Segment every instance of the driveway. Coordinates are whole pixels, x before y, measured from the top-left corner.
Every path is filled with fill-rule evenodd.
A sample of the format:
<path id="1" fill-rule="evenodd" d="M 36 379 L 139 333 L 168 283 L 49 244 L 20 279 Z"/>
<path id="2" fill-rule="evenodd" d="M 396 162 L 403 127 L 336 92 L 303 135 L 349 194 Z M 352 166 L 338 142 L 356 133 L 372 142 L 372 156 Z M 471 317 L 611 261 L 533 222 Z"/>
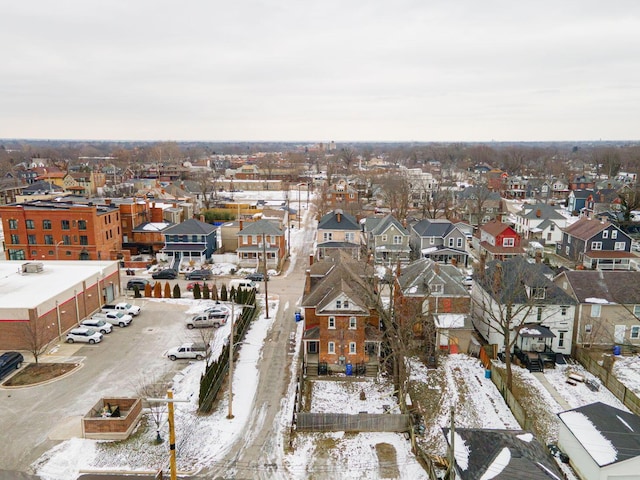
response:
<path id="1" fill-rule="evenodd" d="M 143 299 L 136 299 L 135 303 L 142 306 L 142 313 L 126 328 L 115 327 L 111 334 L 106 335 L 102 343 L 96 345 L 72 344 L 61 343 L 53 346 L 40 360 L 44 362 L 79 362 L 82 366 L 70 375 L 50 383 L 24 388 L 0 388 L 0 431 L 5 433 L 3 447 L 0 451 L 0 468 L 28 472 L 31 464 L 45 452 L 61 441 L 81 435 L 81 418 L 104 396 L 135 396 L 136 391 L 150 372 L 170 378 L 173 373 L 184 367 L 184 361 L 172 362 L 162 355 L 167 349 L 188 338 L 189 334 L 184 324 L 186 306 Z M 6 441 L 8 432 L 12 432 L 11 441 Z"/>

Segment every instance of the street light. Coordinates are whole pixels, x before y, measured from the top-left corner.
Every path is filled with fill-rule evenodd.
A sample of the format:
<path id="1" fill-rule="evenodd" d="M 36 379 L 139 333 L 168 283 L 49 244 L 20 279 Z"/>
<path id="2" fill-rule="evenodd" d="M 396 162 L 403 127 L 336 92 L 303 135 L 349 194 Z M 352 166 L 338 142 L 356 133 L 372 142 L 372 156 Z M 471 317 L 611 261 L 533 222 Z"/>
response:
<path id="1" fill-rule="evenodd" d="M 229 390 L 228 412 L 227 419 L 233 419 L 234 417 L 232 410 L 233 392 L 232 394 L 233 376 L 233 359 L 234 343 L 234 339 L 235 307 L 236 303 L 232 299 L 231 304 L 231 330 L 229 344 Z M 255 308 L 255 305 L 243 304 L 237 304 L 238 306 L 251 308 Z"/>

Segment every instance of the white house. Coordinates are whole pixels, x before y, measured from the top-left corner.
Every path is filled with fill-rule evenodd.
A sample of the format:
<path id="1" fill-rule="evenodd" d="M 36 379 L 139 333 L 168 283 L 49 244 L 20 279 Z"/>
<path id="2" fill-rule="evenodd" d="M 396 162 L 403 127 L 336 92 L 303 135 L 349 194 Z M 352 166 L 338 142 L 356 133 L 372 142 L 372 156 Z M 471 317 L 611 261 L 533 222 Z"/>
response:
<path id="1" fill-rule="evenodd" d="M 569 456 L 571 465 L 582 480 L 632 480 L 640 478 L 640 417 L 600 402 L 559 413 L 560 424 L 558 435 L 558 447 Z"/>
<path id="2" fill-rule="evenodd" d="M 562 240 L 562 229 L 566 227 L 567 223 L 566 217 L 559 212 L 555 207 L 542 203 L 537 204 L 524 204 L 522 210 L 515 215 L 516 222 L 515 229 L 523 238 L 539 240 L 543 243 L 548 244 L 556 244 Z"/>

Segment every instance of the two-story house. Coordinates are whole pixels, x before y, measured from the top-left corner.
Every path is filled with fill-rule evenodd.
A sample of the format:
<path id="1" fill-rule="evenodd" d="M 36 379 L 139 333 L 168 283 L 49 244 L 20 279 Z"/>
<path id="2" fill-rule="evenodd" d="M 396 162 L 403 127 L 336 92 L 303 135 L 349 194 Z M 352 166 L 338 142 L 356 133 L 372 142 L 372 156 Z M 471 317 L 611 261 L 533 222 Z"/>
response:
<path id="1" fill-rule="evenodd" d="M 631 251 L 632 239 L 615 225 L 607 221 L 601 221 L 587 217 L 583 217 L 564 229 L 562 239 L 556 246 L 556 254 L 588 269 L 613 270 L 630 270 L 630 261 L 636 257 Z"/>
<path id="2" fill-rule="evenodd" d="M 394 298 L 394 309 L 396 321 L 411 328 L 416 339 L 426 347 L 428 352 L 433 353 L 435 349 L 455 353 L 468 351 L 473 329 L 470 317 L 471 301 L 469 291 L 462 284 L 463 273 L 453 265 L 442 265 L 426 258 L 419 258 L 403 268 L 399 275 L 395 277 Z"/>
<path id="3" fill-rule="evenodd" d="M 535 240 L 543 244 L 557 244 L 562 238 L 562 229 L 566 227 L 567 223 L 567 219 L 556 207 L 543 203 L 535 204 L 524 204 L 522 210 L 515 214 L 516 221 L 515 226 L 516 230 L 524 239 Z"/>
<path id="4" fill-rule="evenodd" d="M 421 257 L 428 258 L 440 263 L 451 263 L 466 267 L 468 264 L 468 253 L 466 250 L 466 234 L 455 224 L 445 219 L 424 219 L 410 226 L 409 230 L 410 234 L 410 245 L 415 257 Z"/>
<path id="5" fill-rule="evenodd" d="M 595 186 L 595 181 L 592 177 L 584 175 L 578 175 L 569 180 L 569 188 L 572 190 L 593 189 Z"/>
<path id="6" fill-rule="evenodd" d="M 239 241 L 238 240 L 237 257 L 239 266 L 244 267 L 261 269 L 265 261 L 267 269 L 272 269 L 279 270 L 286 257 L 286 241 L 284 231 L 271 221 L 265 220 L 259 220 L 255 222 L 241 222 L 240 230 L 237 234 Z"/>
<path id="7" fill-rule="evenodd" d="M 375 217 L 369 217 L 365 219 L 363 231 L 366 245 L 369 252 L 373 257 L 376 264 L 389 266 L 398 264 L 405 264 L 409 262 L 410 257 L 409 234 L 406 228 L 394 217 L 390 213 L 383 218 Z"/>
<path id="8" fill-rule="evenodd" d="M 187 262 L 192 262 L 199 264 L 205 263 L 211 256 L 215 250 L 217 245 L 216 236 L 216 227 L 210 224 L 194 219 L 190 219 L 162 230 L 165 241 L 165 245 L 161 251 L 169 257 L 171 267 L 178 271 L 183 260 Z"/>
<path id="9" fill-rule="evenodd" d="M 359 201 L 358 191 L 345 180 L 342 179 L 334 184 L 328 186 L 328 188 L 325 193 L 326 197 L 325 199 L 328 205 L 332 208 L 340 208 L 345 209 L 350 205 L 357 205 Z"/>
<path id="10" fill-rule="evenodd" d="M 301 305 L 304 310 L 305 327 L 303 337 L 305 372 L 308 375 L 322 374 L 328 371 L 365 373 L 370 374 L 377 372 L 380 352 L 381 338 L 380 324 L 375 293 L 374 271 L 371 265 L 355 260 L 343 252 L 335 257 L 328 257 L 311 265 L 307 271 L 303 297 Z"/>
<path id="11" fill-rule="evenodd" d="M 513 257 L 506 260 L 497 260 L 490 262 L 475 275 L 472 291 L 472 316 L 474 325 L 481 336 L 490 344 L 495 344 L 502 353 L 507 349 L 517 355 L 528 368 L 541 370 L 545 362 L 556 363 L 556 353 L 571 355 L 572 339 L 576 301 L 553 282 L 553 271 L 541 262 L 529 263 L 524 257 Z M 505 341 L 508 333 L 509 340 Z"/>
<path id="12" fill-rule="evenodd" d="M 525 254 L 525 250 L 521 246 L 521 237 L 512 227 L 504 223 L 495 220 L 481 226 L 472 241 L 475 249 L 477 250 L 480 256 L 484 256 L 488 260 L 503 260 L 515 256 L 521 256 Z"/>
<path id="13" fill-rule="evenodd" d="M 578 303 L 574 336 L 574 342 L 578 345 L 610 347 L 616 344 L 622 345 L 627 344 L 640 346 L 640 271 L 610 271 L 576 270 L 563 272 L 554 279 L 554 283 L 574 298 Z"/>
<path id="14" fill-rule="evenodd" d="M 609 188 L 605 189 L 596 189 L 587 197 L 584 208 L 581 212 L 581 216 L 594 217 L 603 212 L 615 212 L 620 211 L 621 205 L 621 200 L 619 197 L 617 189 Z"/>
<path id="15" fill-rule="evenodd" d="M 319 221 L 317 231 L 317 247 L 316 258 L 321 259 L 326 257 L 335 255 L 336 250 L 344 251 L 354 258 L 360 258 L 361 248 L 361 227 L 356 218 L 338 209 L 324 215 Z"/>
<path id="16" fill-rule="evenodd" d="M 477 186 L 470 186 L 461 191 L 456 193 L 456 209 L 463 220 L 471 225 L 476 226 L 495 220 L 501 221 L 504 215 L 504 209 L 503 200 L 498 192 L 490 191 L 486 186 L 481 185 Z"/>
<path id="17" fill-rule="evenodd" d="M 593 192 L 593 190 L 582 189 L 578 190 L 571 190 L 568 195 L 567 200 L 567 210 L 572 213 L 572 215 L 576 216 L 580 215 L 583 211 L 586 205 L 587 199 Z"/>

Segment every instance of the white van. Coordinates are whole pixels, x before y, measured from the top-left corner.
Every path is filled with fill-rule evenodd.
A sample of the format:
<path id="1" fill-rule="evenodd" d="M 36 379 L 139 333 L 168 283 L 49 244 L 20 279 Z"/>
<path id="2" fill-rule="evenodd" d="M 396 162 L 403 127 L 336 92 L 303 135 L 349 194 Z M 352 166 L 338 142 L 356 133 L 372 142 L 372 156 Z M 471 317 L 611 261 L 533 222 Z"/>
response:
<path id="1" fill-rule="evenodd" d="M 241 288 L 245 290 L 252 289 L 259 291 L 259 285 L 255 282 L 251 280 L 245 279 L 232 279 L 229 283 L 229 289 L 233 288 L 236 289 Z"/>

